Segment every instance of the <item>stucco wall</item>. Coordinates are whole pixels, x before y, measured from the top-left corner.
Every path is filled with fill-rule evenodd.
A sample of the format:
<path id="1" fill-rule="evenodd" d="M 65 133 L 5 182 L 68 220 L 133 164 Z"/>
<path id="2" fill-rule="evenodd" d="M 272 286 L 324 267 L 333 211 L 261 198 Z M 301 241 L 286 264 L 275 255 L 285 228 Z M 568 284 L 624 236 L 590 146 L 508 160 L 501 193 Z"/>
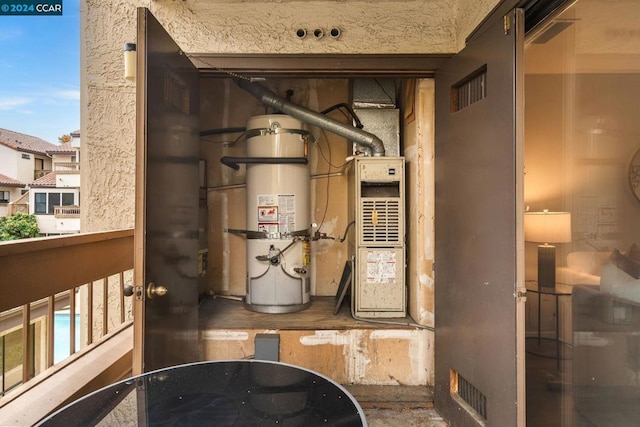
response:
<path id="1" fill-rule="evenodd" d="M 18 167 L 20 160 L 20 154 L 15 150 L 4 145 L 0 145 L 0 158 L 2 158 L 2 162 L 0 162 L 0 173 L 9 177 L 13 177 L 15 179 L 20 180 L 18 172 Z"/>

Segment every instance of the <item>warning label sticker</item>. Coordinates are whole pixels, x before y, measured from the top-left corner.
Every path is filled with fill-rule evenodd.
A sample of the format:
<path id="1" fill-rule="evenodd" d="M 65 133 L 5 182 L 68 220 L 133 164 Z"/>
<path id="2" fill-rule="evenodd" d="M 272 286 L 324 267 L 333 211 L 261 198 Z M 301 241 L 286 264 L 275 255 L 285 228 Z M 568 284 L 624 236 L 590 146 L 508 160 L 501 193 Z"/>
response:
<path id="1" fill-rule="evenodd" d="M 258 206 L 258 223 L 267 222 L 271 222 L 278 223 L 278 206 Z"/>
<path id="2" fill-rule="evenodd" d="M 258 196 L 258 230 L 270 233 L 289 233 L 295 231 L 295 195 L 266 194 Z"/>
<path id="3" fill-rule="evenodd" d="M 396 251 L 382 251 L 371 251 L 367 252 L 367 267 L 366 282 L 371 284 L 376 283 L 396 284 Z"/>

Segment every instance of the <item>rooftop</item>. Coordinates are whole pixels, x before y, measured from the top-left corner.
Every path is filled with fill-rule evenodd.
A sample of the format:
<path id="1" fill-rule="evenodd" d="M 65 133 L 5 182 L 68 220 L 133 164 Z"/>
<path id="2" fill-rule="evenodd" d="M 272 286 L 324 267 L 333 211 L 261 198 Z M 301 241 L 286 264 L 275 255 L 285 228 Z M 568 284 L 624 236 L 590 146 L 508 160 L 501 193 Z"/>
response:
<path id="1" fill-rule="evenodd" d="M 40 138 L 5 129 L 0 128 L 0 144 L 12 148 L 16 150 L 38 154 L 46 155 L 48 150 L 55 150 L 59 148 L 56 145 L 48 142 Z"/>
<path id="2" fill-rule="evenodd" d="M 72 146 L 70 142 L 66 142 L 57 146 L 53 149 L 51 149 L 47 150 L 47 154 L 73 154 L 77 152 L 78 148 Z"/>
<path id="3" fill-rule="evenodd" d="M 32 187 L 56 187 L 56 174 L 55 172 L 51 172 L 39 178 L 29 185 Z"/>
<path id="4" fill-rule="evenodd" d="M 0 186 L 9 187 L 23 187 L 26 185 L 25 184 L 19 181 L 2 174 L 0 174 Z"/>

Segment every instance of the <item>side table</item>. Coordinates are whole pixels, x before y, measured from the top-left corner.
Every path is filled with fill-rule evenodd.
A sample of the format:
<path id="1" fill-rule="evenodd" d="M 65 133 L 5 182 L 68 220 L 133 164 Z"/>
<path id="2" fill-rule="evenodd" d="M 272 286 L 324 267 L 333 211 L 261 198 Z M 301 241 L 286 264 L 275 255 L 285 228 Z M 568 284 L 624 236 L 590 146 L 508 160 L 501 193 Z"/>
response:
<path id="1" fill-rule="evenodd" d="M 559 319 L 560 315 L 559 310 L 559 297 L 564 296 L 571 296 L 571 293 L 558 291 L 556 287 L 551 288 L 549 287 L 545 287 L 539 288 L 537 284 L 535 284 L 536 288 L 527 287 L 527 293 L 533 293 L 538 294 L 538 305 L 537 312 L 538 310 L 537 323 L 537 335 L 538 345 L 540 348 L 541 342 L 541 319 L 542 295 L 550 295 L 554 297 L 555 305 L 555 330 L 556 352 L 557 367 L 560 368 L 560 346 L 559 323 Z"/>

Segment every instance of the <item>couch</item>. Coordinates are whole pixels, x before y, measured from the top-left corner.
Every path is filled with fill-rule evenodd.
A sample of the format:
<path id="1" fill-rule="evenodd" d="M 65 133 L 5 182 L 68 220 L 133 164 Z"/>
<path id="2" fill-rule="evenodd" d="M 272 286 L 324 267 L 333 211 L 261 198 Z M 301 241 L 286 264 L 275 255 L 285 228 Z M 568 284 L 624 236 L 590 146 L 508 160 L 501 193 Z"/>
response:
<path id="1" fill-rule="evenodd" d="M 622 427 L 640 425 L 640 300 L 626 298 L 595 287 L 578 285 L 573 288 L 572 300 L 573 354 L 571 366 L 572 392 L 575 411 L 575 425 Z M 610 273 L 603 270 L 603 280 Z M 611 286 L 604 284 L 606 290 Z M 612 287 L 623 286 L 619 284 Z"/>
<path id="2" fill-rule="evenodd" d="M 571 369 L 572 379 L 572 388 L 576 425 L 616 427 L 640 425 L 640 248 L 635 244 L 623 253 L 614 248 L 601 269 L 599 286 L 573 285 L 571 302 L 573 344 Z"/>

